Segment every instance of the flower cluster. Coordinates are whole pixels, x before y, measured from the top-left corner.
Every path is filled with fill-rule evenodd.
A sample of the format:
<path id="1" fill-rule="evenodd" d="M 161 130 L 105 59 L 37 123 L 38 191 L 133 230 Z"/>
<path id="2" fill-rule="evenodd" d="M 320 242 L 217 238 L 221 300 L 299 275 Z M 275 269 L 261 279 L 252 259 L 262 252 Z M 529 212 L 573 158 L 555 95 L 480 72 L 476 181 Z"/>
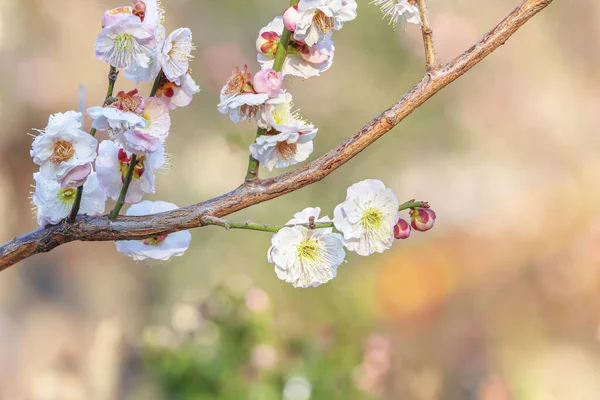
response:
<path id="1" fill-rule="evenodd" d="M 103 105 L 88 108 L 87 112 L 93 120 L 91 133 L 82 132 L 82 114 L 74 111 L 52 115 L 47 126 L 33 142 L 31 153 L 34 162 L 40 166 L 40 171 L 34 174 L 36 184 L 32 199 L 37 211 L 37 221 L 41 226 L 58 223 L 74 210 L 81 214 L 97 215 L 104 212 L 107 197 L 117 201 L 116 214 L 124 203 L 135 203 L 127 210 L 127 215 L 141 215 L 158 213 L 176 208 L 172 203 L 141 201 L 145 194 L 155 192 L 156 173 L 168 168 L 170 157 L 164 152 L 171 125 L 170 110 L 190 104 L 193 96 L 201 90 L 190 75 L 190 62 L 194 47 L 190 28 L 179 28 L 167 36 L 163 25 L 165 14 L 158 0 L 133 0 L 132 5 L 119 7 L 105 12 L 102 18 L 102 29 L 97 38 L 95 46 L 96 57 L 111 66 L 111 90 Z M 117 242 L 117 249 L 137 260 L 150 259 L 166 260 L 173 256 L 182 255 L 189 245 L 190 233 L 186 231 L 139 241 Z M 113 98 L 112 91 L 120 67 L 124 69 L 125 76 L 136 84 L 154 80 L 153 92 L 148 96 L 141 96 L 137 89 L 119 92 Z M 106 131 L 109 138 L 99 144 L 95 137 L 96 131 Z"/>
<path id="2" fill-rule="evenodd" d="M 181 27 L 168 34 L 164 26 L 165 14 L 158 0 L 133 0 L 132 5 L 107 10 L 102 17 L 102 27 L 95 44 L 96 57 L 110 65 L 108 94 L 102 105 L 88 108 L 87 113 L 93 119 L 90 134 L 82 131 L 82 113 L 73 111 L 51 115 L 47 125 L 33 141 L 31 155 L 40 170 L 34 174 L 35 188 L 32 198 L 39 226 L 59 223 L 68 216 L 71 221 L 78 214 L 98 215 L 104 212 L 107 199 L 117 201 L 109 217 L 117 217 L 124 203 L 132 204 L 126 212 L 127 216 L 152 215 L 176 209 L 174 203 L 142 201 L 145 194 L 154 193 L 157 174 L 168 167 L 170 159 L 165 150 L 171 127 L 171 110 L 189 105 L 193 97 L 200 89 L 191 76 L 190 63 L 194 46 L 190 29 Z M 251 167 L 258 162 L 268 169 L 284 168 L 307 160 L 313 151 L 313 142 L 318 130 L 295 111 L 292 96 L 283 86 L 286 74 L 304 78 L 316 77 L 331 67 L 335 51 L 332 34 L 357 17 L 356 0 L 297 0 L 260 31 L 256 43 L 257 59 L 261 69 L 253 75 L 246 67 L 235 68 L 220 92 L 219 112 L 229 116 L 232 122 L 254 121 L 258 128 L 256 139 L 250 146 L 251 159 L 248 179 L 252 178 Z M 396 239 L 408 239 L 412 230 L 427 231 L 433 227 L 437 216 L 426 203 L 413 201 L 401 204 L 395 193 L 380 181 L 369 179 L 348 187 L 346 199 L 334 209 L 333 218 L 322 217 L 320 208 L 307 208 L 297 214 L 283 226 L 268 231 L 275 232 L 267 255 L 278 277 L 296 287 L 317 287 L 334 278 L 348 251 L 364 256 L 383 252 L 391 247 Z M 142 239 L 116 242 L 117 250 L 138 261 L 150 259 L 163 260 L 182 255 L 189 247 L 191 236 L 188 230 Z M 408 22 L 420 24 L 419 11 L 412 0 L 374 0 L 394 27 Z M 149 96 L 142 96 L 136 88 L 112 94 L 120 68 L 133 83 L 154 82 Z M 97 132 L 106 132 L 107 138 L 99 143 L 95 136 Z M 402 210 L 409 210 L 410 223 L 400 217 Z"/>
<path id="3" fill-rule="evenodd" d="M 40 166 L 39 172 L 34 173 L 35 190 L 32 196 L 32 202 L 36 210 L 36 218 L 39 225 L 56 224 L 69 215 L 77 197 L 77 188 L 85 182 L 90 181 L 81 195 L 81 204 L 80 213 L 95 215 L 104 213 L 106 196 L 102 190 L 98 190 L 98 179 L 92 168 L 92 164 L 97 155 L 98 142 L 94 137 L 81 130 L 82 124 L 82 114 L 74 111 L 69 111 L 65 113 L 58 113 L 50 116 L 46 128 L 38 131 L 39 135 L 34 139 L 30 153 L 34 163 Z"/>
<path id="4" fill-rule="evenodd" d="M 278 277 L 296 287 L 315 287 L 327 282 L 336 276 L 338 266 L 344 261 L 346 249 L 362 256 L 368 256 L 375 253 L 382 253 L 393 245 L 395 239 L 405 239 L 410 236 L 411 228 L 423 232 L 432 228 L 436 218 L 435 212 L 424 202 L 410 208 L 411 225 L 401 218 L 399 210 L 403 209 L 395 193 L 378 180 L 370 179 L 355 184 L 348 188 L 346 200 L 335 207 L 333 221 L 327 217 L 319 218 L 321 210 L 317 208 L 308 208 L 299 213 L 272 237 L 272 245 L 268 252 L 268 262 L 275 264 L 275 271 Z M 334 226 L 340 233 L 333 233 Z"/>
<path id="5" fill-rule="evenodd" d="M 252 76 L 245 65 L 243 70 L 236 67 L 221 91 L 221 101 L 218 108 L 221 113 L 228 114 L 234 123 L 241 121 L 255 121 L 261 130 L 255 142 L 249 147 L 252 157 L 270 170 L 287 167 L 306 160 L 313 151 L 313 142 L 318 130 L 311 124 L 305 121 L 293 108 L 292 95 L 282 88 L 284 76 L 291 75 L 307 78 L 317 76 L 331 67 L 335 49 L 332 39 L 332 31 L 341 29 L 344 23 L 356 18 L 357 5 L 355 0 L 299 0 L 296 5 L 290 7 L 260 30 L 256 45 L 261 70 Z"/>

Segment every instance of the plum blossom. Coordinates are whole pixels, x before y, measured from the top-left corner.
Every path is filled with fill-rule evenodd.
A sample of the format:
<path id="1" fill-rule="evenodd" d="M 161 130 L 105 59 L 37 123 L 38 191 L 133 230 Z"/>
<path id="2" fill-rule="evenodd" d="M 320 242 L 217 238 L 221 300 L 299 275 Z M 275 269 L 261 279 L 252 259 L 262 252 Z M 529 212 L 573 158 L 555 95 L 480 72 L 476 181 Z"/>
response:
<path id="1" fill-rule="evenodd" d="M 171 81 L 165 80 L 156 92 L 156 96 L 166 104 L 169 110 L 172 110 L 178 107 L 184 107 L 190 104 L 194 95 L 200 92 L 200 88 L 193 79 L 190 73 L 187 73 L 180 78 L 180 86 Z"/>
<path id="2" fill-rule="evenodd" d="M 420 16 L 418 7 L 410 3 L 409 0 L 373 0 L 369 3 L 380 7 L 383 14 L 383 18 L 390 18 L 390 25 L 395 29 L 399 26 L 403 26 L 407 23 L 411 23 L 421 25 L 422 23 Z"/>
<path id="3" fill-rule="evenodd" d="M 33 175 L 36 184 L 34 193 L 32 195 L 32 202 L 36 210 L 36 216 L 37 222 L 41 227 L 51 224 L 56 224 L 68 216 L 74 204 L 77 191 L 76 187 L 71 187 L 63 188 L 59 182 L 44 178 L 42 174 L 38 172 Z M 81 204 L 78 214 L 98 215 L 103 213 L 105 209 L 106 196 L 104 192 L 100 187 L 95 173 L 93 171 L 88 177 L 83 189 Z"/>
<path id="4" fill-rule="evenodd" d="M 267 168 L 271 171 L 275 168 L 284 168 L 298 163 L 307 159 L 313 151 L 313 140 L 316 135 L 318 130 L 312 125 L 301 119 L 291 111 L 292 106 L 291 95 L 285 95 L 285 101 L 277 104 L 269 105 L 265 107 L 266 124 L 268 128 L 267 134 L 258 137 L 255 143 L 250 146 L 250 151 L 253 157 L 258 160 Z"/>
<path id="5" fill-rule="evenodd" d="M 165 29 L 162 25 L 159 25 L 154 28 L 154 35 L 155 45 L 154 45 L 147 65 L 143 66 L 136 63 L 124 69 L 126 78 L 136 83 L 153 81 L 158 75 L 161 70 L 160 56 L 165 39 L 166 34 Z"/>
<path id="6" fill-rule="evenodd" d="M 180 78 L 188 72 L 189 68 L 189 63 L 192 58 L 191 52 L 195 48 L 192 41 L 192 31 L 188 28 L 179 28 L 172 32 L 165 40 L 159 57 L 163 72 L 168 80 L 180 85 Z"/>
<path id="7" fill-rule="evenodd" d="M 298 4 L 298 10 L 300 14 L 294 33 L 294 39 L 305 43 L 310 47 L 321 41 L 333 30 L 339 30 L 347 22 L 356 18 L 357 4 L 355 0 L 301 0 Z"/>
<path id="8" fill-rule="evenodd" d="M 399 202 L 395 193 L 378 180 L 370 179 L 356 183 L 348 188 L 346 200 L 335 208 L 333 220 L 336 228 L 344 234 L 344 243 L 347 249 L 363 256 L 367 256 L 376 252 L 380 253 L 390 248 L 394 241 L 394 228 L 399 219 Z"/>
<path id="9" fill-rule="evenodd" d="M 321 72 L 327 71 L 332 65 L 335 52 L 335 47 L 331 38 L 331 34 L 327 34 L 317 43 L 313 46 L 309 46 L 301 41 L 291 40 L 288 49 L 288 54 L 283 64 L 281 72 L 285 75 L 292 75 L 304 78 L 319 76 Z M 274 64 L 275 52 L 279 43 L 284 28 L 283 17 L 277 17 L 259 32 L 259 36 L 256 43 L 258 52 L 257 59 L 260 64 L 262 69 L 268 68 L 272 68 Z"/>
<path id="10" fill-rule="evenodd" d="M 47 179 L 60 180 L 72 170 L 77 167 L 93 162 L 96 156 L 97 140 L 92 136 L 81 130 L 81 113 L 70 111 L 64 114 L 60 113 L 50 116 L 47 127 L 34 139 L 30 153 L 35 163 L 40 166 L 40 173 Z"/>
<path id="11" fill-rule="evenodd" d="M 268 262 L 275 264 L 275 271 L 278 278 L 292 284 L 296 288 L 316 287 L 329 281 L 336 276 L 338 266 L 342 264 L 345 258 L 343 239 L 342 235 L 333 232 L 333 228 L 310 229 L 304 226 L 297 225 L 293 227 L 285 227 L 272 237 L 272 245 L 268 251 Z M 296 214 L 286 225 L 308 223 L 310 217 L 319 222 L 327 222 L 332 221 L 326 216 L 319 219 L 320 208 L 308 208 Z"/>
<path id="12" fill-rule="evenodd" d="M 190 245 L 191 239 L 191 235 L 189 231 L 185 230 L 166 235 L 162 235 L 143 240 L 121 241 L 116 242 L 117 251 L 125 254 L 136 261 L 141 261 L 151 259 L 166 261 L 175 256 L 179 256 L 183 255 Z M 137 216 L 150 215 L 168 211 L 179 208 L 171 203 L 160 201 L 153 202 L 149 201 L 144 201 L 130 206 L 126 213 L 127 216 Z"/>
<path id="13" fill-rule="evenodd" d="M 123 148 L 111 141 L 107 140 L 100 143 L 98 157 L 96 161 L 96 167 L 99 183 L 106 195 L 114 200 L 118 199 L 124 180 L 131 163 L 131 153 L 126 152 Z M 138 202 L 143 198 L 144 194 L 155 192 L 155 173 L 160 170 L 168 168 L 168 158 L 164 153 L 164 149 L 159 143 L 156 151 L 146 156 L 138 156 L 132 178 L 125 200 L 126 203 L 134 203 Z"/>
<path id="14" fill-rule="evenodd" d="M 138 91 L 136 89 L 126 93 L 122 90 L 116 95 L 117 100 L 108 106 L 104 107 L 98 106 L 88 108 L 87 112 L 93 120 L 92 127 L 99 131 L 108 131 L 113 138 L 123 134 L 125 131 L 139 127 L 145 127 L 147 121 L 139 115 L 144 111 L 146 105 L 143 98 L 137 95 Z"/>
<path id="15" fill-rule="evenodd" d="M 116 68 L 124 68 L 136 65 L 144 68 L 148 67 L 156 43 L 153 35 L 145 29 L 139 17 L 132 15 L 123 17 L 116 22 L 103 28 L 96 41 L 95 48 L 96 57 Z"/>
<path id="16" fill-rule="evenodd" d="M 145 122 L 144 126 L 134 128 L 134 131 L 142 135 L 150 140 L 156 139 L 158 143 L 163 144 L 165 143 L 170 131 L 171 121 L 167 105 L 161 100 L 155 97 L 143 97 L 145 107 L 141 115 Z M 138 153 L 151 152 L 155 151 L 153 148 L 149 149 L 142 146 L 136 146 L 131 140 L 127 140 L 124 142 L 129 144 L 132 148 L 130 151 Z"/>
<path id="17" fill-rule="evenodd" d="M 231 121 L 237 123 L 241 120 L 256 120 L 257 116 L 262 110 L 261 106 L 270 98 L 269 94 L 265 93 L 257 93 L 252 84 L 252 76 L 248 71 L 246 64 L 243 70 L 235 67 L 230 77 L 220 92 L 220 102 L 217 107 L 222 114 L 229 114 Z"/>

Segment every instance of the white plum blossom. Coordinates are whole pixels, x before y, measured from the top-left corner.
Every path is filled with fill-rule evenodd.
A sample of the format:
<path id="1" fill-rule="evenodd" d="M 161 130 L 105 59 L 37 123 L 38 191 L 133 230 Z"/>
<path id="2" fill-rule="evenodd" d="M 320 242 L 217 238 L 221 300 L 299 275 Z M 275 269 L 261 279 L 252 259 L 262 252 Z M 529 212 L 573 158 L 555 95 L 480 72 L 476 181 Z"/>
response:
<path id="1" fill-rule="evenodd" d="M 96 57 L 116 68 L 125 68 L 137 65 L 144 68 L 148 67 L 156 44 L 154 36 L 143 27 L 140 18 L 134 15 L 130 15 L 120 19 L 116 22 L 103 28 L 98 37 L 95 46 Z"/>
<path id="2" fill-rule="evenodd" d="M 313 151 L 313 140 L 316 135 L 318 130 L 312 125 L 298 118 L 291 110 L 292 105 L 291 96 L 286 96 L 286 101 L 265 107 L 266 124 L 269 129 L 266 134 L 258 137 L 255 143 L 250 146 L 250 151 L 253 157 L 271 171 L 275 168 L 284 168 L 298 163 L 307 159 Z"/>
<path id="3" fill-rule="evenodd" d="M 60 113 L 50 116 L 48 126 L 34 139 L 30 153 L 35 163 L 40 166 L 40 172 L 47 179 L 61 180 L 74 168 L 93 162 L 96 156 L 97 140 L 89 134 L 81 130 L 81 113 L 70 111 L 64 114 Z"/>
<path id="4" fill-rule="evenodd" d="M 174 82 L 179 85 L 181 84 L 180 79 L 183 75 L 187 74 L 189 70 L 189 63 L 192 58 L 191 52 L 195 48 L 192 41 L 192 31 L 188 28 L 179 28 L 172 32 L 165 40 L 160 55 L 160 62 L 164 73 L 168 80 Z"/>
<path id="5" fill-rule="evenodd" d="M 160 56 L 165 39 L 166 34 L 165 29 L 162 25 L 158 25 L 154 30 L 154 36 L 155 44 L 152 49 L 148 63 L 144 66 L 135 63 L 124 70 L 126 78 L 136 83 L 153 81 L 158 75 L 161 70 Z"/>
<path id="6" fill-rule="evenodd" d="M 128 130 L 145 126 L 146 122 L 140 115 L 130 111 L 124 111 L 114 107 L 107 107 L 95 106 L 87 109 L 87 113 L 95 121 L 91 124 L 93 128 L 99 131 L 108 131 L 113 137 L 121 134 Z"/>
<path id="7" fill-rule="evenodd" d="M 296 288 L 316 287 L 329 281 L 336 276 L 338 266 L 342 264 L 345 258 L 343 239 L 342 235 L 333 232 L 333 228 L 310 229 L 304 226 L 297 226 L 291 227 L 285 227 L 272 237 L 272 245 L 268 251 L 268 262 L 275 264 L 275 271 L 279 279 L 292 284 Z M 332 221 L 326 216 L 319 219 L 320 208 L 308 208 L 294 215 L 294 218 L 285 225 L 308 223 L 311 216 L 316 222 L 327 222 Z"/>
<path id="8" fill-rule="evenodd" d="M 126 93 L 122 90 L 116 95 L 117 100 L 108 106 L 97 106 L 88 108 L 87 112 L 93 120 L 92 127 L 99 131 L 108 131 L 112 137 L 117 137 L 121 135 L 126 131 L 137 128 L 141 128 L 145 127 L 147 122 L 141 115 L 145 108 L 145 103 L 143 98 L 137 95 L 138 91 L 136 89 Z"/>
<path id="9" fill-rule="evenodd" d="M 369 179 L 356 183 L 348 188 L 346 200 L 335 208 L 333 220 L 336 228 L 344 234 L 344 243 L 348 250 L 353 251 L 362 256 L 367 256 L 376 252 L 380 253 L 390 248 L 394 241 L 394 227 L 399 219 L 399 202 L 395 193 L 378 180 Z"/>
<path id="10" fill-rule="evenodd" d="M 75 187 L 62 188 L 59 182 L 45 178 L 38 172 L 33 175 L 36 184 L 34 193 L 32 195 L 32 202 L 36 209 L 36 216 L 37 222 L 41 227 L 51 224 L 56 224 L 68 216 L 74 204 L 77 191 Z M 99 215 L 103 213 L 105 209 L 106 196 L 104 192 L 100 187 L 95 173 L 93 171 L 88 177 L 83 189 L 81 204 L 78 214 Z"/>
<path id="11" fill-rule="evenodd" d="M 171 121 L 168 107 L 163 101 L 155 97 L 144 97 L 145 107 L 140 116 L 146 121 L 143 127 L 136 127 L 134 130 L 147 137 L 155 139 L 161 144 L 165 143 L 170 131 Z M 143 153 L 143 148 L 135 148 L 137 146 L 129 145 L 134 148 L 132 151 L 138 150 Z M 155 150 L 150 150 L 151 152 Z"/>
<path id="12" fill-rule="evenodd" d="M 285 75 L 292 75 L 307 78 L 318 76 L 329 69 L 333 62 L 335 51 L 335 47 L 330 34 L 326 34 L 324 38 L 313 46 L 309 46 L 304 43 L 292 40 L 289 45 L 288 50 L 288 54 L 283 64 L 281 72 Z M 275 54 L 274 50 L 279 42 L 281 36 L 284 29 L 283 17 L 277 17 L 265 27 L 261 29 L 257 42 L 257 59 L 260 64 L 262 69 L 273 67 Z"/>
<path id="13" fill-rule="evenodd" d="M 217 106 L 220 113 L 229 115 L 232 122 L 237 123 L 241 120 L 256 120 L 264 105 L 270 97 L 268 93 L 256 93 L 252 84 L 252 76 L 247 69 L 247 64 L 242 71 L 236 66 L 220 93 L 220 102 Z"/>
<path id="14" fill-rule="evenodd" d="M 184 107 L 190 104 L 194 95 L 200 92 L 200 88 L 189 73 L 187 73 L 180 78 L 180 85 L 175 84 L 174 82 L 166 81 L 159 88 L 157 91 L 156 96 L 162 100 L 170 110 L 172 110 L 178 107 Z"/>
<path id="15" fill-rule="evenodd" d="M 98 130 L 108 130 L 111 137 L 117 141 L 128 151 L 142 155 L 154 152 L 160 144 L 164 144 L 169 133 L 171 121 L 167 105 L 161 100 L 154 97 L 145 97 L 137 96 L 137 89 L 128 93 L 120 92 L 117 96 L 118 100 L 107 107 L 92 107 L 88 109 L 88 113 L 94 120 L 92 127 Z"/>
<path id="16" fill-rule="evenodd" d="M 380 7 L 383 14 L 383 18 L 390 18 L 390 25 L 395 29 L 399 26 L 403 26 L 407 23 L 411 23 L 421 25 L 422 23 L 420 16 L 418 7 L 412 4 L 407 0 L 373 0 L 369 3 Z"/>
<path id="17" fill-rule="evenodd" d="M 347 22 L 355 19 L 357 15 L 356 11 L 357 5 L 356 0 L 300 0 L 297 6 L 300 14 L 294 32 L 294 38 L 307 44 L 308 46 L 312 46 L 323 40 L 325 36 L 333 30 L 339 30 Z"/>
<path id="18" fill-rule="evenodd" d="M 59 131 L 71 129 L 73 128 L 80 129 L 82 125 L 82 113 L 71 110 L 64 113 L 57 113 L 50 115 L 47 126 L 43 131 Z"/>
<path id="19" fill-rule="evenodd" d="M 174 256 L 179 256 L 183 255 L 190 245 L 191 240 L 191 236 L 190 232 L 186 230 L 142 240 L 122 241 L 117 241 L 116 244 L 117 251 L 125 254 L 136 261 L 142 261 L 148 259 L 152 259 L 164 261 L 168 260 Z M 179 208 L 171 203 L 160 201 L 153 202 L 149 201 L 144 201 L 130 206 L 126 213 L 127 216 L 137 216 L 150 215 L 168 211 Z"/>
<path id="20" fill-rule="evenodd" d="M 131 153 L 128 153 L 123 149 L 112 141 L 106 140 L 100 143 L 98 157 L 96 161 L 96 169 L 99 182 L 106 195 L 114 200 L 118 199 L 123 183 L 131 162 Z M 131 182 L 125 198 L 125 203 L 134 203 L 138 202 L 143 198 L 144 194 L 155 192 L 155 173 L 159 170 L 168 168 L 168 158 L 165 156 L 163 147 L 159 144 L 157 150 L 147 156 L 139 156 L 137 159 Z"/>

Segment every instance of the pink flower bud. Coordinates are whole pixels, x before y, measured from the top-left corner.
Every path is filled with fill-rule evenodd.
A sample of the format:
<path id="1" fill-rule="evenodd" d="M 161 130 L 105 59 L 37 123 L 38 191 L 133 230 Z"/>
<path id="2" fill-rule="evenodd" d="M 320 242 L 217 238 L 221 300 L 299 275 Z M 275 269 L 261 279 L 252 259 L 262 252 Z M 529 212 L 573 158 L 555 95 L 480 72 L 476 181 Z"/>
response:
<path id="1" fill-rule="evenodd" d="M 92 170 L 91 163 L 88 163 L 74 168 L 70 171 L 61 179 L 60 183 L 62 188 L 66 189 L 67 188 L 78 187 L 84 184 L 90 174 Z"/>
<path id="2" fill-rule="evenodd" d="M 143 1 L 137 0 L 139 1 L 134 1 L 133 11 L 133 15 L 135 15 L 139 17 L 142 22 L 143 22 L 146 14 L 146 5 Z"/>
<path id="3" fill-rule="evenodd" d="M 253 80 L 253 85 L 254 89 L 257 93 L 261 93 L 268 94 L 271 96 L 275 96 L 280 92 L 283 82 L 283 74 L 272 69 L 268 68 L 269 69 L 264 69 L 255 74 Z"/>
<path id="4" fill-rule="evenodd" d="M 259 53 L 271 58 L 274 57 L 280 42 L 280 36 L 275 32 L 269 31 L 271 32 L 263 32 L 258 38 L 256 42 L 256 48 Z"/>
<path id="5" fill-rule="evenodd" d="M 428 208 L 417 208 L 410 211 L 411 218 L 411 225 L 413 229 L 423 232 L 427 231 L 433 227 L 435 223 L 436 215 L 434 211 Z"/>
<path id="6" fill-rule="evenodd" d="M 113 24 L 119 21 L 124 18 L 129 16 L 133 14 L 133 8 L 128 6 L 123 6 L 109 10 L 104 13 L 102 17 L 102 28 Z"/>
<path id="7" fill-rule="evenodd" d="M 298 20 L 299 21 L 301 13 L 298 10 L 298 5 L 290 7 L 285 10 L 283 14 L 283 20 L 285 28 L 290 31 L 295 31 Z"/>
<path id="8" fill-rule="evenodd" d="M 411 228 L 407 221 L 403 219 L 399 219 L 397 224 L 394 227 L 394 235 L 396 239 L 406 239 L 410 236 L 411 232 Z"/>

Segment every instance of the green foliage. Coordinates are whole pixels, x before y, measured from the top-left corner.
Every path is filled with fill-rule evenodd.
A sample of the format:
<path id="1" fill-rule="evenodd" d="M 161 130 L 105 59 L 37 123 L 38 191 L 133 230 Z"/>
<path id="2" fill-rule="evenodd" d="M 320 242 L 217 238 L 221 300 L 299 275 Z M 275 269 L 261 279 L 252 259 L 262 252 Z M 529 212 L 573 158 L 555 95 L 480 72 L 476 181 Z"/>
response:
<path id="1" fill-rule="evenodd" d="M 243 298 L 222 287 L 213 291 L 205 301 L 195 306 L 198 329 L 182 330 L 160 327 L 160 339 L 148 340 L 143 349 L 145 369 L 153 375 L 166 400 L 237 400 L 241 399 L 272 400 L 284 399 L 295 400 L 309 399 L 305 395 L 310 392 L 310 399 L 333 399 L 364 400 L 372 398 L 358 389 L 353 382 L 353 372 L 362 359 L 362 343 L 355 338 L 353 343 L 348 343 L 347 335 L 338 335 L 329 327 L 311 329 L 312 334 L 285 324 L 290 315 L 278 319 L 268 308 L 251 311 Z"/>

